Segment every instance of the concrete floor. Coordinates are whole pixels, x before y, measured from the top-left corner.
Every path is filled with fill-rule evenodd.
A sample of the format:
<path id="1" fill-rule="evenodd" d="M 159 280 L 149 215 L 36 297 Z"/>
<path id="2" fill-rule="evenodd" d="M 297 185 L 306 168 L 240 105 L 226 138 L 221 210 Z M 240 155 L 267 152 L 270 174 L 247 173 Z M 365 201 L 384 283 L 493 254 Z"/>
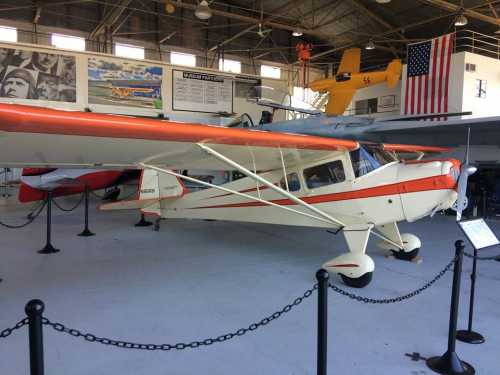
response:
<path id="1" fill-rule="evenodd" d="M 42 217 L 26 228 L 19 230 L 0 229 L 0 275 L 4 280 L 0 285 L 0 330 L 12 325 L 24 316 L 24 304 L 31 298 L 41 298 L 46 304 L 46 315 L 49 319 L 101 336 L 146 343 L 168 343 L 185 342 L 212 337 L 244 327 L 278 310 L 292 301 L 315 283 L 314 275 L 320 264 L 347 249 L 343 237 L 328 234 L 324 230 L 236 223 L 174 220 L 163 222 L 160 232 L 131 226 L 139 216 L 133 212 L 91 212 L 91 227 L 98 235 L 90 238 L 76 237 L 82 228 L 82 208 L 68 214 L 55 209 L 53 243 L 63 251 L 54 255 L 39 255 L 35 252 L 44 245 L 45 223 Z M 230 341 L 202 348 L 168 352 L 133 351 L 89 343 L 45 328 L 46 375 L 165 374 L 237 374 L 241 375 L 272 374 L 300 375 L 316 373 L 316 296 L 312 297 L 283 317 L 256 331 Z M 418 352 L 424 357 L 442 354 L 446 350 L 451 278 L 450 272 L 441 281 L 421 295 L 403 303 L 388 305 L 368 305 L 359 303 L 333 293 L 329 293 L 329 374 L 406 374 L 417 375 L 432 374 L 423 361 L 413 362 L 404 353 Z M 419 235 L 423 243 L 421 264 L 397 261 L 388 258 L 370 242 L 369 253 L 377 263 L 373 283 L 359 293 L 372 297 L 393 297 L 415 289 L 436 275 L 453 256 L 455 239 L 462 237 L 452 217 L 438 216 L 412 224 L 402 224 L 402 230 Z M 475 366 L 479 375 L 498 375 L 498 350 L 500 343 L 500 262 L 489 261 L 479 263 L 475 328 L 486 336 L 486 344 L 475 346 L 457 343 L 459 357 Z M 0 375 L 28 374 L 27 329 L 0 340 Z M 466 327 L 469 281 L 467 271 L 462 279 L 462 295 L 459 327 Z M 0 206 L 0 220 L 12 222 L 24 212 Z M 491 222 L 492 229 L 500 234 L 500 223 Z M 464 269 L 470 272 L 471 260 L 465 259 Z"/>

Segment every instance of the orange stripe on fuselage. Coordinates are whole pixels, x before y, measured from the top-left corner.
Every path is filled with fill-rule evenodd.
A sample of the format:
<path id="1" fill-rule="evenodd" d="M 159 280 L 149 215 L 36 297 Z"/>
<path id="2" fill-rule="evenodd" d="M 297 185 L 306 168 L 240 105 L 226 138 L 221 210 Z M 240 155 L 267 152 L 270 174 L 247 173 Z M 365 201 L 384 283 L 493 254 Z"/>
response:
<path id="1" fill-rule="evenodd" d="M 386 185 L 351 191 L 305 197 L 300 197 L 305 203 L 313 204 L 358 199 L 369 198 L 390 195 L 395 195 L 425 191 L 449 189 L 455 189 L 456 183 L 451 175 L 440 175 Z M 236 203 L 197 207 L 193 207 L 189 209 L 221 208 L 253 207 L 264 206 L 267 204 L 260 202 L 252 201 L 250 202 Z M 280 205 L 294 205 L 298 204 L 288 199 L 278 199 L 269 201 Z"/>
<path id="2" fill-rule="evenodd" d="M 277 147 L 319 150 L 354 150 L 358 148 L 358 143 L 354 141 L 295 134 L 277 133 L 253 130 L 229 128 L 199 124 L 177 122 L 162 120 L 138 118 L 115 115 L 70 111 L 64 111 L 23 105 L 5 104 L 1 103 L 0 108 L 0 131 L 10 132 L 80 136 L 103 137 L 122 139 L 136 139 L 181 142 L 200 142 L 233 145 L 249 145 L 265 147 Z"/>

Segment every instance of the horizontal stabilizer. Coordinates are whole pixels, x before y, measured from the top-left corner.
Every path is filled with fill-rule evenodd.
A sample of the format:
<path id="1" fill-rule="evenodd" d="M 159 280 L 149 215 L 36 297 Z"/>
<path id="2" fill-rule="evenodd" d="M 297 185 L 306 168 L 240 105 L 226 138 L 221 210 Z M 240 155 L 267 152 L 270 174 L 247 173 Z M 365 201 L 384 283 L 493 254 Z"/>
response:
<path id="1" fill-rule="evenodd" d="M 182 183 L 174 176 L 151 169 L 146 169 L 142 170 L 140 188 L 138 199 L 115 202 L 101 205 L 100 210 L 117 210 L 144 209 L 151 206 L 165 199 L 171 199 L 180 197 L 186 193 L 187 191 Z"/>

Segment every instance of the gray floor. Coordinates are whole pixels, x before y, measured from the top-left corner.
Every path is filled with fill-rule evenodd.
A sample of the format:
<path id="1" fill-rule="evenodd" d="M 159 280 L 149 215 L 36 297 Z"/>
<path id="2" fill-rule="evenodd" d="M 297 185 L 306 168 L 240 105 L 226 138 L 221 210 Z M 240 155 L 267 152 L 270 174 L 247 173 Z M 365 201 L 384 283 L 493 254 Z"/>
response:
<path id="1" fill-rule="evenodd" d="M 44 243 L 45 225 L 42 217 L 26 228 L 17 231 L 0 228 L 0 276 L 5 280 L 0 285 L 0 331 L 23 317 L 23 306 L 30 298 L 41 298 L 46 304 L 46 315 L 49 319 L 102 336 L 147 343 L 166 343 L 187 342 L 237 330 L 281 308 L 314 284 L 314 273 L 323 262 L 344 251 L 345 245 L 342 235 L 336 237 L 323 230 L 235 223 L 178 220 L 163 222 L 160 232 L 153 232 L 151 228 L 133 228 L 138 215 L 133 212 L 91 212 L 91 227 L 98 235 L 90 238 L 77 237 L 82 221 L 82 209 L 66 214 L 55 209 L 54 244 L 63 250 L 59 254 L 42 256 L 35 253 Z M 285 316 L 254 332 L 227 342 L 192 350 L 165 352 L 132 351 L 93 344 L 46 329 L 45 334 L 46 375 L 149 374 L 288 374 L 315 374 L 316 338 L 316 299 L 314 295 Z M 329 374 L 431 374 L 423 362 L 412 362 L 404 353 L 419 352 L 424 357 L 442 354 L 446 349 L 451 277 L 449 272 L 441 281 L 421 295 L 403 303 L 388 305 L 365 305 L 330 292 L 329 311 Z M 402 229 L 421 236 L 423 244 L 421 264 L 391 260 L 370 241 L 369 252 L 377 263 L 373 283 L 360 294 L 373 297 L 393 297 L 416 288 L 434 276 L 452 258 L 454 240 L 462 237 L 452 217 L 438 216 L 412 224 L 403 224 Z M 457 351 L 462 358 L 475 366 L 478 374 L 498 374 L 500 338 L 500 263 L 489 261 L 479 263 L 475 328 L 486 336 L 487 342 L 479 347 L 458 343 Z M 28 374 L 27 330 L 21 330 L 6 339 L 0 339 L 0 375 Z M 459 326 L 465 328 L 469 281 L 467 272 L 463 279 Z M 0 207 L 0 220 L 13 222 L 23 213 Z M 495 231 L 500 234 L 500 224 L 490 223 Z M 464 265 L 466 271 L 470 271 L 471 263 L 467 258 Z"/>

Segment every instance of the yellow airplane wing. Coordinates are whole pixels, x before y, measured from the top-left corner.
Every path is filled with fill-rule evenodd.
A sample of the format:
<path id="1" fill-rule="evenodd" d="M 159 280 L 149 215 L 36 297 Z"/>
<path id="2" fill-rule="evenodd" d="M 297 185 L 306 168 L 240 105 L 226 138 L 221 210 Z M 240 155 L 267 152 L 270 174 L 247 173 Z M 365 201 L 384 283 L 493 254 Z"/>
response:
<path id="1" fill-rule="evenodd" d="M 337 74 L 346 73 L 359 73 L 360 69 L 360 53 L 362 51 L 358 48 L 351 48 L 346 50 L 343 54 L 340 65 L 338 69 Z"/>
<path id="2" fill-rule="evenodd" d="M 356 91 L 354 88 L 352 89 L 336 90 L 328 91 L 330 96 L 325 110 L 326 115 L 342 115 L 348 106 L 352 99 Z"/>

